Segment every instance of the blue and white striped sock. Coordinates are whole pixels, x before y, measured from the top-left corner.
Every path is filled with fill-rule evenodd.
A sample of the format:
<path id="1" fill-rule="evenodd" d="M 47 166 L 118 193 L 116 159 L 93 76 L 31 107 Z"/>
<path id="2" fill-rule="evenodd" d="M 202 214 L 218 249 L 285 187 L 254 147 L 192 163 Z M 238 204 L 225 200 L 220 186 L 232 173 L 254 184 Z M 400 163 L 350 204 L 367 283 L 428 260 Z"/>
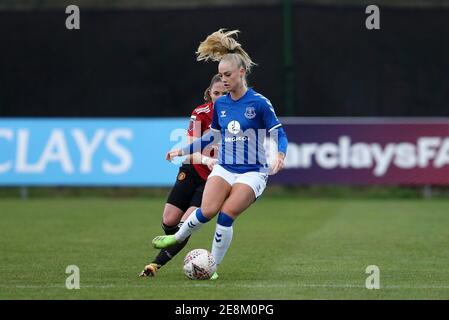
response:
<path id="1" fill-rule="evenodd" d="M 212 254 L 218 266 L 221 263 L 231 243 L 233 235 L 233 229 L 232 225 L 234 221 L 231 217 L 224 213 L 220 211 L 218 218 L 216 226 L 216 230 L 214 235 L 214 239 L 212 245 Z"/>
<path id="2" fill-rule="evenodd" d="M 184 222 L 178 231 L 175 235 L 176 239 L 178 243 L 183 241 L 189 236 L 193 233 L 191 232 L 198 230 L 205 223 L 209 221 L 209 219 L 203 216 L 201 209 L 200 207 L 193 212 L 189 215 L 189 216 Z"/>

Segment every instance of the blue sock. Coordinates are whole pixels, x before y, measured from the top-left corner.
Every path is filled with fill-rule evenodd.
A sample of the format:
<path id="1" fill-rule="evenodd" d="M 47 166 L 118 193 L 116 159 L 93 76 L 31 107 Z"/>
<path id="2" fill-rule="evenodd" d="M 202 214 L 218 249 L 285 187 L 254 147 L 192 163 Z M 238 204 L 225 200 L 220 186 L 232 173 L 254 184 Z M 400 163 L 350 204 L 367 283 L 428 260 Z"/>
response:
<path id="1" fill-rule="evenodd" d="M 218 216 L 217 223 L 223 226 L 229 227 L 233 225 L 234 219 L 232 218 L 228 215 L 223 212 L 220 212 Z"/>
<path id="2" fill-rule="evenodd" d="M 198 208 L 196 211 L 196 218 L 197 218 L 199 222 L 204 223 L 208 222 L 211 219 L 206 218 L 202 213 L 201 208 Z"/>

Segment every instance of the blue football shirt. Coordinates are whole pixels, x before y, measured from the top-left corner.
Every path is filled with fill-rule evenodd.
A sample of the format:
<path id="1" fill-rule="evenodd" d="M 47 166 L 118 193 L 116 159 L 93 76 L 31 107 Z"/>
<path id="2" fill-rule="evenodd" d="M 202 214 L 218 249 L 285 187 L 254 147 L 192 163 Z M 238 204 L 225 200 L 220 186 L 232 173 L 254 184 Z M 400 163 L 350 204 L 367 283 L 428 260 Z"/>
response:
<path id="1" fill-rule="evenodd" d="M 230 94 L 223 96 L 215 101 L 211 130 L 221 133 L 221 141 L 218 156 L 218 163 L 227 170 L 236 173 L 242 173 L 250 171 L 257 171 L 268 172 L 268 167 L 266 158 L 264 145 L 267 134 L 281 125 L 269 100 L 260 94 L 249 88 L 245 94 L 237 100 L 233 100 Z"/>

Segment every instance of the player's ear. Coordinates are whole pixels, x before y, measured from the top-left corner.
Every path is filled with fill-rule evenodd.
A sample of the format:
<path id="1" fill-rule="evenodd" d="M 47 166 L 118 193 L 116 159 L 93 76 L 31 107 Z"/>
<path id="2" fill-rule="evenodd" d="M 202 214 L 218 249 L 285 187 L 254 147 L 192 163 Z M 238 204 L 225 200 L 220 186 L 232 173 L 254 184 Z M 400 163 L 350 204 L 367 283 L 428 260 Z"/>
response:
<path id="1" fill-rule="evenodd" d="M 246 72 L 244 68 L 242 67 L 240 67 L 239 72 L 240 76 L 243 77 L 245 76 Z"/>

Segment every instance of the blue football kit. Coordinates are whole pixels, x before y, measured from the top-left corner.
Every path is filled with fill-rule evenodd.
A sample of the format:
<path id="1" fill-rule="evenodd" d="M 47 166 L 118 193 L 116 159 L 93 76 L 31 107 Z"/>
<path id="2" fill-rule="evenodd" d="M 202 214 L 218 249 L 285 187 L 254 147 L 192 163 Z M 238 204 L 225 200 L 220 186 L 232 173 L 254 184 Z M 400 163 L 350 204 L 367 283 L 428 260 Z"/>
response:
<path id="1" fill-rule="evenodd" d="M 269 168 L 264 145 L 265 141 L 267 135 L 274 135 L 278 145 L 278 151 L 286 154 L 288 141 L 284 130 L 276 115 L 273 107 L 270 101 L 262 95 L 249 88 L 244 95 L 237 100 L 232 99 L 230 93 L 215 100 L 213 117 L 211 127 L 212 134 L 206 134 L 201 140 L 201 150 L 210 143 L 210 139 L 213 135 L 214 139 L 221 139 L 219 146 L 218 158 L 218 164 L 230 172 L 241 173 L 252 171 L 268 172 Z M 194 147 L 195 142 L 182 150 L 184 154 L 191 153 L 200 147 Z"/>

